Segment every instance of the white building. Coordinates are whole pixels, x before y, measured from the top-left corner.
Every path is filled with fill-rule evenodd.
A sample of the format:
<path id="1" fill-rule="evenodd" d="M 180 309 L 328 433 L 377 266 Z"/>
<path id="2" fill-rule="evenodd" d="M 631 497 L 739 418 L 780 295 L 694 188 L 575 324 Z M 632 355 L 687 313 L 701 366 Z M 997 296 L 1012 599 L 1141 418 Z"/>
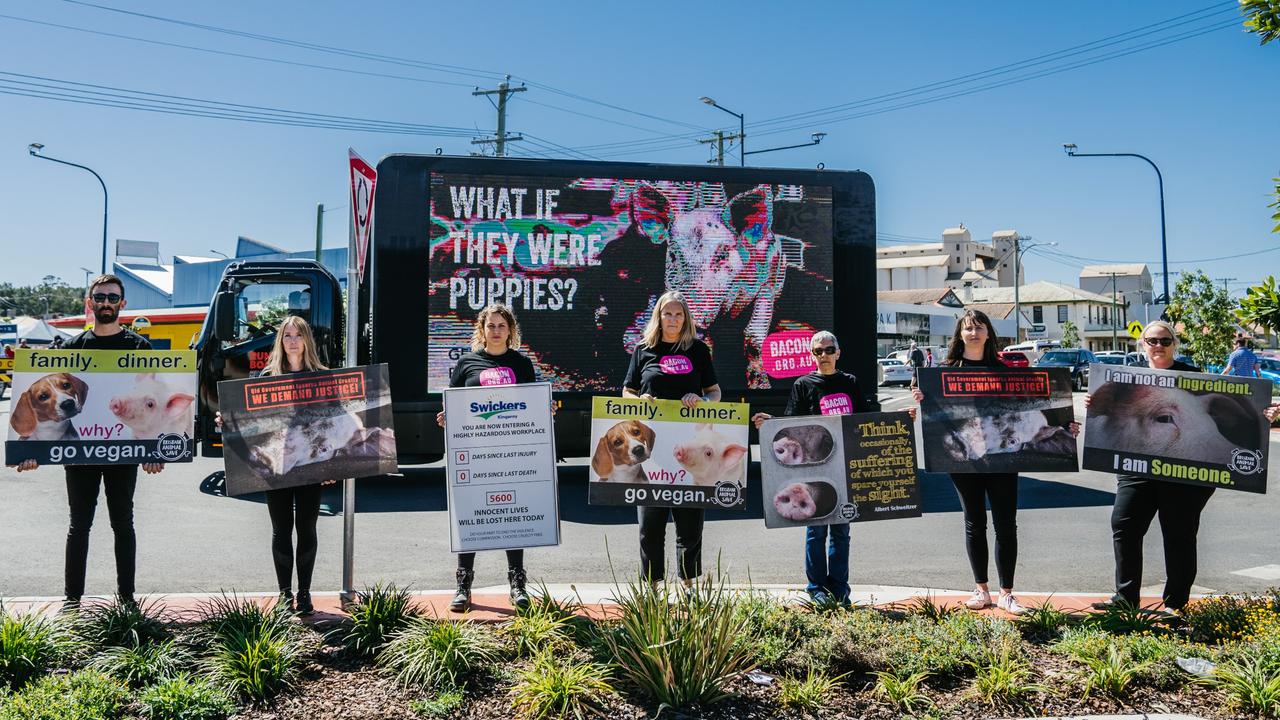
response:
<path id="1" fill-rule="evenodd" d="M 963 226 L 945 229 L 941 242 L 877 248 L 877 291 L 917 290 L 941 288 L 988 287 L 1013 286 L 1013 257 L 1014 239 L 1019 235 L 1013 229 L 993 233 L 991 244 L 972 241 L 969 230 Z"/>
<path id="2" fill-rule="evenodd" d="M 1164 304 L 1153 304 L 1155 296 L 1151 274 L 1145 264 L 1131 264 L 1092 265 L 1084 267 L 1079 275 L 1078 285 L 1082 289 L 1109 297 L 1114 290 L 1120 303 L 1127 306 L 1129 317 L 1145 323 L 1150 319 L 1158 319 L 1164 310 Z"/>
<path id="3" fill-rule="evenodd" d="M 943 287 L 931 289 L 886 291 L 877 291 L 877 345 L 879 357 L 908 346 L 913 340 L 923 347 L 945 348 L 954 332 L 956 321 L 965 310 L 965 305 L 952 289 Z M 1000 338 L 1012 338 L 1014 326 L 1013 317 L 991 319 Z"/>
<path id="4" fill-rule="evenodd" d="M 1129 320 L 1126 306 L 1118 297 L 1115 303 L 1110 295 L 1104 295 L 1058 283 L 1042 281 L 1021 286 L 1019 290 L 1022 335 L 1020 339 L 1062 339 L 1062 325 L 1069 320 L 1076 326 L 1082 346 L 1091 350 L 1117 349 L 1122 350 L 1134 350 L 1134 342 L 1125 329 Z M 985 311 L 989 306 L 996 315 L 1003 315 L 1014 301 L 1014 287 L 976 288 L 972 289 L 973 301 L 967 307 Z"/>

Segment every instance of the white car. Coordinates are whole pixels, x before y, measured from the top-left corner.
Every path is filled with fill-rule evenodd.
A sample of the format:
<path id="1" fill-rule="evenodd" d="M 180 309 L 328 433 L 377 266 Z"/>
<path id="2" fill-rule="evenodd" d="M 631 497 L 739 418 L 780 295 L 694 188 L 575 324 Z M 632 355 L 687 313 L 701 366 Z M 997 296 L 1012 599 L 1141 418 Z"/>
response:
<path id="1" fill-rule="evenodd" d="M 1104 350 L 1102 351 L 1095 351 L 1094 353 L 1095 357 L 1108 356 L 1124 356 L 1127 354 L 1125 351 L 1113 350 Z"/>
<path id="2" fill-rule="evenodd" d="M 880 385 L 887 385 L 899 383 L 908 386 L 914 378 L 914 372 L 912 367 L 895 358 L 879 358 L 878 362 L 880 366 Z"/>

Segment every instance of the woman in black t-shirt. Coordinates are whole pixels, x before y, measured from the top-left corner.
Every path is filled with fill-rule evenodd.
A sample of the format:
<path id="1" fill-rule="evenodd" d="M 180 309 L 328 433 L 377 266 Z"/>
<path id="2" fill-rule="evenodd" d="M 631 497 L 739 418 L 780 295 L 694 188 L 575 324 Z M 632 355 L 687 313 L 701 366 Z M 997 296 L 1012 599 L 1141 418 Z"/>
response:
<path id="1" fill-rule="evenodd" d="M 721 395 L 708 346 L 697 339 L 690 309 L 682 292 L 670 291 L 659 297 L 639 343 L 634 350 L 624 381 L 622 395 L 628 398 L 678 400 L 691 409 L 702 401 L 719 402 Z M 674 518 L 679 578 L 688 587 L 701 573 L 701 551 L 704 517 L 704 510 L 696 508 L 640 507 L 638 511 L 641 575 L 651 582 L 661 581 L 665 575 L 665 536 L 668 517 Z"/>
<path id="2" fill-rule="evenodd" d="M 463 355 L 451 373 L 450 388 L 534 383 L 537 379 L 532 362 L 514 349 L 520 345 L 520 329 L 511 310 L 505 305 L 493 304 L 486 307 L 477 315 L 471 340 L 472 351 Z M 506 550 L 511 603 L 518 609 L 527 608 L 531 602 L 526 588 L 527 579 L 525 570 L 523 549 Z M 474 568 L 475 552 L 458 553 L 456 574 L 457 590 L 450 604 L 450 611 L 465 612 L 470 606 Z M 444 411 L 437 414 L 437 423 L 443 428 L 446 422 Z"/>

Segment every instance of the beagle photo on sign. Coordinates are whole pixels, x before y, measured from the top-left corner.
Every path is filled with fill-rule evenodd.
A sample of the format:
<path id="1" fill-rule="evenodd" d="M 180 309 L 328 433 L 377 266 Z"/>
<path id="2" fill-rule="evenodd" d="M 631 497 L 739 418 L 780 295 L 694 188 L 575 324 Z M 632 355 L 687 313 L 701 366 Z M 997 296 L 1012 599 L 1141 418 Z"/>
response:
<path id="1" fill-rule="evenodd" d="M 642 464 L 651 457 L 656 437 L 654 430 L 638 420 L 627 420 L 613 425 L 599 440 L 591 462 L 592 470 L 601 481 L 633 483 L 642 483 L 647 481 Z"/>
<path id="2" fill-rule="evenodd" d="M 83 380 L 69 373 L 53 373 L 39 378 L 14 400 L 10 421 L 11 427 L 19 440 L 78 440 L 80 436 L 70 420 L 83 410 L 89 387 Z"/>

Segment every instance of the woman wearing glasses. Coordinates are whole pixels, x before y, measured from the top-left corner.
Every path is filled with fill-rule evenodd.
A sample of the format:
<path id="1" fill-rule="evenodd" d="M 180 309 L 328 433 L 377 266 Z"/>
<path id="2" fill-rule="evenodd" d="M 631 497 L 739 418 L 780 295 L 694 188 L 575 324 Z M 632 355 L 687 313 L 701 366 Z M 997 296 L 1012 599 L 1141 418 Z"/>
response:
<path id="1" fill-rule="evenodd" d="M 1116 593 L 1110 601 L 1094 605 L 1100 609 L 1122 602 L 1137 608 L 1139 602 L 1143 557 L 1143 540 L 1153 518 L 1159 517 L 1163 542 L 1167 577 L 1162 600 L 1169 610 L 1179 610 L 1186 605 L 1197 570 L 1197 534 L 1201 513 L 1214 491 L 1213 487 L 1196 486 L 1119 474 L 1111 521 L 1116 568 Z M 1141 341 L 1150 368 L 1198 373 L 1197 367 L 1176 360 L 1178 341 L 1173 326 L 1168 322 L 1157 320 L 1149 323 L 1143 331 Z M 1086 409 L 1091 403 L 1091 396 L 1085 396 Z"/>
<path id="2" fill-rule="evenodd" d="M 811 351 L 816 361 L 817 369 L 795 380 L 784 415 L 789 416 L 822 415 L 841 415 L 870 411 L 870 407 L 860 390 L 856 376 L 835 369 L 841 353 L 836 337 L 828 331 L 819 331 L 811 337 Z M 817 605 L 832 600 L 847 604 L 849 595 L 849 561 L 850 523 L 838 524 L 810 526 L 806 530 L 805 567 L 808 594 Z M 752 421 L 757 429 L 772 416 L 764 412 L 753 414 Z"/>

